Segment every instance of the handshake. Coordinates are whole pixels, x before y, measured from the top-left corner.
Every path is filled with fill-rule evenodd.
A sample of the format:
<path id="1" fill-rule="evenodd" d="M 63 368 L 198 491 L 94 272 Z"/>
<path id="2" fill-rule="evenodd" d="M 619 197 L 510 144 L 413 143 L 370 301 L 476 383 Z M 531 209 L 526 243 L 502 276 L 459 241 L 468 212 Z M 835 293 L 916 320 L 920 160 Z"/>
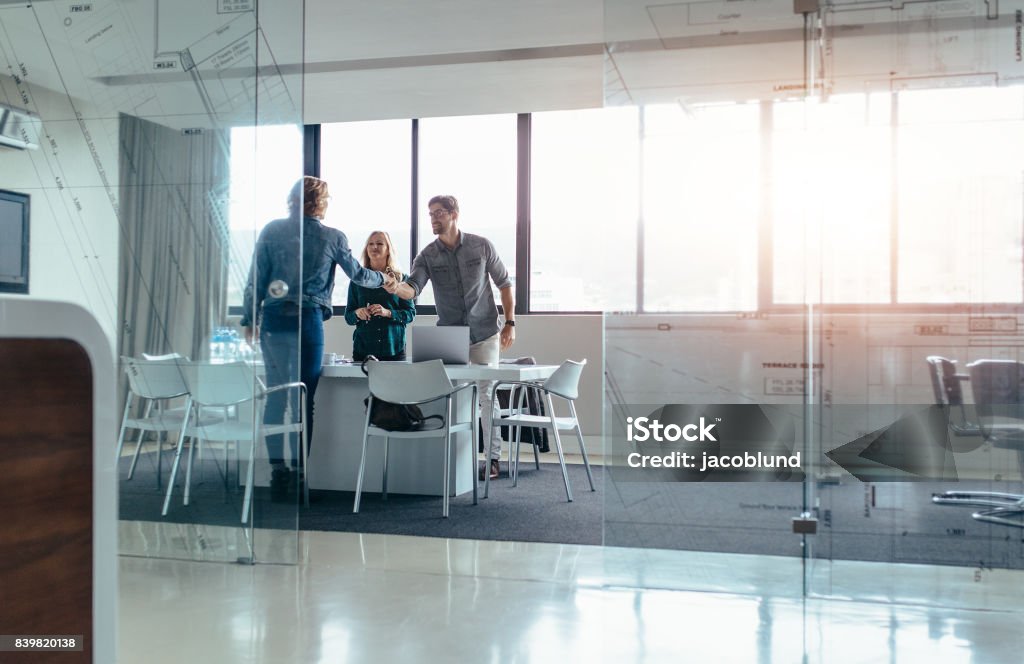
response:
<path id="1" fill-rule="evenodd" d="M 383 287 L 384 290 L 391 294 L 395 294 L 398 288 L 399 282 L 392 273 L 389 271 L 381 273 L 384 280 Z"/>

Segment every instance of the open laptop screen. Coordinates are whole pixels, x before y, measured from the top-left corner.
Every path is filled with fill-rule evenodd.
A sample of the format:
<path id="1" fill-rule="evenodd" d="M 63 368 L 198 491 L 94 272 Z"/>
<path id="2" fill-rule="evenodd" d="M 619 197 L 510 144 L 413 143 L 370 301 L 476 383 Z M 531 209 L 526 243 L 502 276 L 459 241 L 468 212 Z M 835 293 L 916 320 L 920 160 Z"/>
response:
<path id="1" fill-rule="evenodd" d="M 469 364 L 469 356 L 470 337 L 468 326 L 412 326 L 410 330 L 412 350 L 411 358 L 413 362 L 419 362 L 439 359 L 446 364 Z"/>

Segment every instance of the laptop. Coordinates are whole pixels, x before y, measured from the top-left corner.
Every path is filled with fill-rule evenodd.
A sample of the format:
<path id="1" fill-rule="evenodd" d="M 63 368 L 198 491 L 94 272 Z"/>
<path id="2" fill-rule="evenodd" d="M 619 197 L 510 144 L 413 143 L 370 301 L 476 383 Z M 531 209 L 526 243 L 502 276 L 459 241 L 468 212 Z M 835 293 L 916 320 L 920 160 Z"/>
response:
<path id="1" fill-rule="evenodd" d="M 468 326 L 413 326 L 409 329 L 411 336 L 411 362 L 420 362 L 440 359 L 445 364 L 462 365 L 469 364 L 470 331 Z"/>

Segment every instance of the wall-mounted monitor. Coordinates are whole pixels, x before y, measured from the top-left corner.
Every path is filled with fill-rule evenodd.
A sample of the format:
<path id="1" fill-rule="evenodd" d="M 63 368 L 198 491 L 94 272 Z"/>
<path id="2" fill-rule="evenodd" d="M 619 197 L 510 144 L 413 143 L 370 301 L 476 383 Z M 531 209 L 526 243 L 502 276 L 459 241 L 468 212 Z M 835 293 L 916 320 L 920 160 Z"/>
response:
<path id="1" fill-rule="evenodd" d="M 29 227 L 30 197 L 26 194 L 0 190 L 0 293 L 14 293 L 29 294 Z"/>

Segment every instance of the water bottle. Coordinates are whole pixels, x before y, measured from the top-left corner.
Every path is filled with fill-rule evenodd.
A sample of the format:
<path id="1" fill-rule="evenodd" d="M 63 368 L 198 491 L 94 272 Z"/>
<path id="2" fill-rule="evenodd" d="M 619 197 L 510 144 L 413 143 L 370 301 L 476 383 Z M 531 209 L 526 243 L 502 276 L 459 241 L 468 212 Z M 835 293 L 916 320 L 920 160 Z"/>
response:
<path id="1" fill-rule="evenodd" d="M 230 362 L 238 360 L 240 353 L 240 338 L 237 330 L 225 328 L 226 336 L 226 343 L 227 347 L 225 360 Z"/>
<path id="2" fill-rule="evenodd" d="M 210 343 L 210 359 L 212 363 L 223 363 L 226 359 L 226 330 L 223 328 L 216 328 L 213 333 Z"/>
<path id="3" fill-rule="evenodd" d="M 238 339 L 238 359 L 249 362 L 253 360 L 254 353 L 252 346 L 243 338 Z"/>

